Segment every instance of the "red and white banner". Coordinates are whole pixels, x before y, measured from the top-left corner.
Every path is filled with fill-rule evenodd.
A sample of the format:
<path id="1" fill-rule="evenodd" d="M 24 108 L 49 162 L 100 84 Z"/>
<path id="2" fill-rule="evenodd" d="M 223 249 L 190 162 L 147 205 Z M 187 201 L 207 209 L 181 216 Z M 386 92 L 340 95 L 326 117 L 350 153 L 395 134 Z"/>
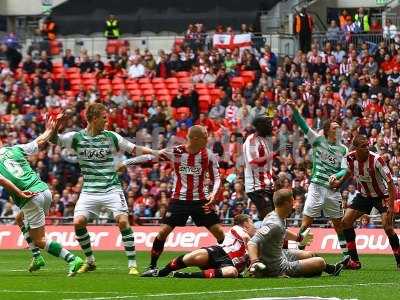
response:
<path id="1" fill-rule="evenodd" d="M 251 34 L 239 34 L 235 35 L 227 34 L 215 34 L 213 37 L 213 43 L 214 47 L 222 49 L 230 49 L 239 48 L 250 47 L 251 45 Z"/>
<path id="2" fill-rule="evenodd" d="M 187 252 L 198 248 L 215 244 L 216 242 L 212 235 L 204 228 L 190 227 L 185 227 L 181 228 L 176 228 L 169 236 L 164 247 L 168 251 L 183 251 Z M 357 236 L 357 245 L 360 253 L 390 254 L 392 253 L 388 239 L 382 229 L 362 229 L 356 230 Z M 89 226 L 88 229 L 90 233 L 91 237 L 92 246 L 94 250 L 122 250 L 123 248 L 120 232 L 116 226 Z M 333 229 L 329 229 L 313 228 L 314 240 L 311 246 L 306 249 L 320 253 L 336 253 L 340 252 L 340 247 L 337 240 L 337 235 Z M 26 247 L 26 243 L 18 227 L 13 225 L 0 225 L 0 249 L 22 249 Z M 61 243 L 67 248 L 76 250 L 80 249 L 78 244 L 75 238 L 73 226 L 48 226 L 46 229 L 48 238 L 56 240 Z M 152 243 L 159 230 L 159 226 L 138 226 L 134 228 L 136 249 L 140 251 L 151 251 Z M 289 242 L 289 248 L 296 248 L 296 243 Z M 292 232 L 297 232 L 298 228 L 292 228 Z M 400 234 L 400 230 L 396 230 L 397 234 Z"/>

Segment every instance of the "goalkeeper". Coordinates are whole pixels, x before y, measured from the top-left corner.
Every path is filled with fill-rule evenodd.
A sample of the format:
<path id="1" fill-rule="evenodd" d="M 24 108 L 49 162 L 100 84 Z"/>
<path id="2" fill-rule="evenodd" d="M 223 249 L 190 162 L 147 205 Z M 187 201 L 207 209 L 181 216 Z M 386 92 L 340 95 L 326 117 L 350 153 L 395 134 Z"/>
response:
<path id="1" fill-rule="evenodd" d="M 250 260 L 250 264 L 249 273 L 256 277 L 275 277 L 279 276 L 300 277 L 305 277 L 320 276 L 323 271 L 334 276 L 338 276 L 343 268 L 350 258 L 347 254 L 340 262 L 334 265 L 328 264 L 322 257 L 318 257 L 313 253 L 309 251 L 297 250 L 287 250 L 282 248 L 285 239 L 298 241 L 300 246 L 303 246 L 311 244 L 313 237 L 309 229 L 298 235 L 291 232 L 286 229 L 285 219 L 289 216 L 293 208 L 293 196 L 291 191 L 287 189 L 282 189 L 275 192 L 273 196 L 273 201 L 276 209 L 264 219 L 262 226 L 250 240 L 248 243 L 248 252 Z"/>

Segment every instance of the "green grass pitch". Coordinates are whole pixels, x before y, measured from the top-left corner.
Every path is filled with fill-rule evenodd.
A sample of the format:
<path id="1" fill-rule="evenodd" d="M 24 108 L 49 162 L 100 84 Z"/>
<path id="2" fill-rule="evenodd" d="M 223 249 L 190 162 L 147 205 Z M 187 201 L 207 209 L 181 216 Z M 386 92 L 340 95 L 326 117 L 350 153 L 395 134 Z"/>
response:
<path id="1" fill-rule="evenodd" d="M 98 268 L 94 273 L 81 274 L 71 278 L 66 277 L 66 264 L 61 260 L 45 255 L 47 266 L 38 272 L 31 274 L 26 270 L 30 260 L 30 253 L 26 250 L 0 251 L 0 300 L 43 299 L 72 299 L 98 300 L 127 299 L 169 299 L 173 300 L 188 299 L 247 299 L 252 298 L 275 297 L 315 296 L 324 297 L 337 297 L 341 299 L 400 299 L 400 272 L 396 271 L 393 257 L 380 255 L 362 255 L 363 268 L 358 271 L 345 271 L 338 277 L 323 276 L 319 278 L 297 279 L 292 278 L 260 279 L 245 278 L 241 279 L 213 279 L 138 278 L 127 275 L 126 259 L 123 252 L 95 252 Z M 138 256 L 139 267 L 143 269 L 147 264 L 149 259 L 149 253 L 141 252 Z M 161 266 L 178 253 L 164 253 L 159 261 Z M 328 262 L 333 262 L 339 257 L 334 255 L 326 255 Z"/>

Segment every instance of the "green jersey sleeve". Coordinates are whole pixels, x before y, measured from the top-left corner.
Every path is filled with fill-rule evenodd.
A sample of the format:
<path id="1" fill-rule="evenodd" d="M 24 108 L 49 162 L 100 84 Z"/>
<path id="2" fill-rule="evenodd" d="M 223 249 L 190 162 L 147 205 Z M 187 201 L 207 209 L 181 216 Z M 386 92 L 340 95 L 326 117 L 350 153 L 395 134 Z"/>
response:
<path id="1" fill-rule="evenodd" d="M 313 145 L 315 143 L 319 136 L 315 131 L 308 127 L 307 123 L 306 122 L 302 116 L 300 114 L 297 109 L 294 109 L 293 112 L 293 116 L 295 121 L 299 126 L 306 136 L 309 142 L 309 143 Z"/>
<path id="2" fill-rule="evenodd" d="M 38 153 L 39 149 L 39 147 L 36 141 L 32 141 L 32 142 L 25 144 L 21 144 L 14 146 L 19 148 L 23 151 L 26 156 L 32 155 Z"/>

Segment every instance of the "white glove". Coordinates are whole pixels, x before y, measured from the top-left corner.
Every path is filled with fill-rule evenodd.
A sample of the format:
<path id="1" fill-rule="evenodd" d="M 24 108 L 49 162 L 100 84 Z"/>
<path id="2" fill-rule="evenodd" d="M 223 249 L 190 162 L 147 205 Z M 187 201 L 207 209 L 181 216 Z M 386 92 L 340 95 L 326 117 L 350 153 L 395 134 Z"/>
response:
<path id="1" fill-rule="evenodd" d="M 299 246 L 309 246 L 312 242 L 314 237 L 312 233 L 310 228 L 307 228 L 304 232 L 300 233 L 300 237 L 301 237 L 299 244 Z"/>
<path id="2" fill-rule="evenodd" d="M 251 275 L 255 275 L 258 272 L 263 271 L 266 267 L 266 265 L 261 262 L 257 261 L 259 262 L 255 262 L 250 265 L 249 272 Z"/>

